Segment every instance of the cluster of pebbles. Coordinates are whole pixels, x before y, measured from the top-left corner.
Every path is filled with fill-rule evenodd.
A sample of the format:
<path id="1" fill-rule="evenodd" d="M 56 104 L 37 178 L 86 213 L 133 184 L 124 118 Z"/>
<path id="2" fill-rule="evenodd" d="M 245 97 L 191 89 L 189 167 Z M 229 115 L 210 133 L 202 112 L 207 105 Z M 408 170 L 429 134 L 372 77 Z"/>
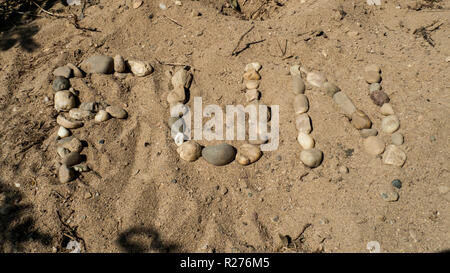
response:
<path id="1" fill-rule="evenodd" d="M 153 69 L 149 63 L 138 61 L 125 61 L 123 57 L 119 55 L 113 58 L 108 56 L 98 55 L 89 58 L 81 63 L 78 67 L 70 63 L 64 66 L 56 68 L 53 72 L 54 78 L 52 87 L 55 92 L 54 97 L 54 107 L 59 113 L 56 120 L 57 124 L 60 126 L 57 133 L 57 153 L 61 158 L 58 173 L 58 178 L 61 183 L 66 183 L 71 181 L 76 178 L 78 172 L 83 172 L 91 170 L 85 162 L 85 156 L 80 154 L 83 148 L 82 141 L 72 135 L 71 130 L 83 127 L 85 122 L 92 120 L 97 123 L 105 122 L 111 118 L 125 119 L 128 115 L 126 111 L 120 107 L 108 104 L 104 102 L 80 102 L 78 97 L 79 93 L 71 87 L 70 78 L 75 77 L 82 78 L 87 73 L 101 73 L 99 74 L 125 73 L 128 69 L 136 76 L 145 76 L 151 73 Z"/>
<path id="2" fill-rule="evenodd" d="M 295 96 L 293 100 L 293 108 L 295 116 L 295 123 L 298 134 L 297 140 L 302 148 L 300 155 L 300 159 L 303 164 L 311 168 L 319 167 L 323 159 L 323 152 L 315 147 L 315 140 L 310 134 L 312 130 L 311 119 L 307 112 L 309 109 L 309 102 L 308 98 L 305 94 L 305 84 L 302 78 L 300 70 L 300 66 L 296 65 L 291 67 L 290 72 L 292 79 L 292 90 Z M 320 74 L 308 74 L 307 79 L 309 83 L 315 86 L 320 86 L 324 84 Z"/>
<path id="3" fill-rule="evenodd" d="M 210 164 L 217 166 L 227 165 L 235 160 L 242 165 L 248 165 L 257 161 L 262 155 L 259 144 L 267 142 L 267 138 L 261 141 L 256 140 L 242 145 L 238 150 L 231 145 L 224 143 L 203 147 L 195 141 L 191 140 L 184 142 L 184 130 L 180 130 L 183 121 L 176 123 L 179 120 L 183 120 L 179 117 L 183 112 L 183 104 L 187 103 L 185 94 L 191 83 L 193 75 L 184 69 L 180 69 L 173 75 L 171 80 L 173 88 L 168 95 L 167 100 L 171 109 L 171 116 L 168 123 L 171 130 L 175 130 L 176 135 L 174 139 L 178 146 L 177 151 L 181 159 L 190 162 L 194 161 L 201 157 Z M 261 77 L 258 72 L 261 68 L 260 63 L 249 63 L 245 68 L 245 72 L 243 76 L 245 85 L 247 89 L 246 94 L 246 99 L 248 103 L 257 103 L 260 98 L 260 93 L 258 89 Z"/>

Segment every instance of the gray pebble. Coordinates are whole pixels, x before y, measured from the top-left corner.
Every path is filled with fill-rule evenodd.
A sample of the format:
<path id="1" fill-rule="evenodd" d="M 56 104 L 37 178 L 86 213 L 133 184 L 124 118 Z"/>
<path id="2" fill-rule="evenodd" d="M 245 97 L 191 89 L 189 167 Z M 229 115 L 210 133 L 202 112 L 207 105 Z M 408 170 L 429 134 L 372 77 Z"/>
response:
<path id="1" fill-rule="evenodd" d="M 369 85 L 369 92 L 371 93 L 375 91 L 381 90 L 382 88 L 381 84 L 379 83 L 373 83 Z"/>
<path id="2" fill-rule="evenodd" d="M 79 109 L 81 109 L 87 111 L 93 112 L 97 112 L 98 108 L 98 104 L 95 102 L 84 102 L 79 105 Z"/>
<path id="3" fill-rule="evenodd" d="M 72 69 L 70 67 L 66 66 L 56 68 L 53 72 L 54 77 L 61 76 L 68 79 L 71 77 L 72 73 Z"/>
<path id="4" fill-rule="evenodd" d="M 126 69 L 125 62 L 124 58 L 120 55 L 116 55 L 114 58 L 114 70 L 119 73 L 123 73 L 125 70 Z"/>
<path id="5" fill-rule="evenodd" d="M 336 93 L 341 91 L 341 90 L 338 86 L 333 83 L 329 82 L 327 82 L 323 84 L 322 88 L 324 92 L 324 93 L 331 97 L 333 97 Z"/>
<path id="6" fill-rule="evenodd" d="M 361 136 L 361 137 L 366 138 L 370 136 L 377 136 L 378 134 L 378 133 L 377 129 L 373 128 L 369 129 L 363 129 L 359 131 Z"/>
<path id="7" fill-rule="evenodd" d="M 62 183 L 66 183 L 72 181 L 75 177 L 75 173 L 74 169 L 63 164 L 59 167 L 58 174 L 59 181 Z"/>
<path id="8" fill-rule="evenodd" d="M 208 146 L 203 149 L 202 152 L 202 157 L 209 163 L 218 166 L 226 165 L 234 160 L 236 155 L 236 149 L 232 146 L 228 144 L 224 143 L 221 144 Z"/>
<path id="9" fill-rule="evenodd" d="M 403 135 L 399 132 L 396 132 L 392 134 L 391 137 L 392 144 L 393 144 L 398 146 L 403 144 L 404 140 L 404 139 Z"/>
<path id="10" fill-rule="evenodd" d="M 335 102 L 340 108 L 347 116 L 350 116 L 357 110 L 355 106 L 348 96 L 343 92 L 341 91 L 342 92 L 338 92 L 333 95 L 333 99 Z"/>
<path id="11" fill-rule="evenodd" d="M 399 195 L 396 191 L 392 190 L 387 190 L 381 193 L 381 197 L 387 202 L 395 202 L 399 199 Z"/>
<path id="12" fill-rule="evenodd" d="M 119 107 L 115 106 L 109 106 L 105 109 L 112 117 L 116 118 L 123 119 L 127 117 L 127 112 L 123 109 Z"/>
<path id="13" fill-rule="evenodd" d="M 312 168 L 318 167 L 321 163 L 323 159 L 323 152 L 320 150 L 316 148 L 312 148 L 312 149 L 303 150 L 300 154 L 300 159 L 303 163 L 304 164 L 309 167 Z"/>
<path id="14" fill-rule="evenodd" d="M 70 82 L 67 78 L 60 76 L 56 76 L 54 80 L 52 86 L 53 90 L 55 91 L 68 90 L 70 87 Z"/>
<path id="15" fill-rule="evenodd" d="M 84 61 L 80 64 L 81 69 L 87 73 L 92 73 L 109 74 L 114 72 L 114 59 L 111 57 L 103 55 L 96 55 L 98 56 L 93 56 Z"/>
<path id="16" fill-rule="evenodd" d="M 292 89 L 293 93 L 297 95 L 298 94 L 304 94 L 305 90 L 305 84 L 301 76 L 299 75 L 295 75 L 293 76 L 292 77 Z"/>
<path id="17" fill-rule="evenodd" d="M 82 162 L 82 157 L 79 152 L 71 152 L 63 158 L 62 163 L 62 164 L 67 166 L 70 167 L 78 164 Z"/>

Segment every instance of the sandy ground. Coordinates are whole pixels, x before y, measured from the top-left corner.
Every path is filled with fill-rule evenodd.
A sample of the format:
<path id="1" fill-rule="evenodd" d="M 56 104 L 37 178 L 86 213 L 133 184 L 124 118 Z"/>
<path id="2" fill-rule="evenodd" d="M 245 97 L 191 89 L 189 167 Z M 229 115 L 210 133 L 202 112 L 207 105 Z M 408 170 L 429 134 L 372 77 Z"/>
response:
<path id="1" fill-rule="evenodd" d="M 290 0 L 268 1 L 257 0 L 239 1 L 243 10 L 241 14 L 223 4 L 227 1 L 201 0 L 193 1 L 183 0 L 180 7 L 170 0 L 148 1 L 135 10 L 130 0 L 88 1 L 78 28 L 69 20 L 40 12 L 25 24 L 4 30 L 1 34 L 0 69 L 0 252 L 67 252 L 66 245 L 72 239 L 81 243 L 84 252 L 370 252 L 366 247 L 370 241 L 378 241 L 382 252 L 438 252 L 450 249 L 449 210 L 450 188 L 450 88 L 449 84 L 450 64 L 446 59 L 450 54 L 450 1 L 383 1 L 381 7 L 368 6 L 365 1 Z M 260 160 L 250 166 L 242 166 L 235 162 L 221 167 L 212 166 L 202 159 L 190 163 L 180 160 L 166 124 L 170 109 L 165 99 L 169 91 L 170 73 L 178 68 L 166 63 L 183 63 L 195 68 L 191 96 L 201 96 L 204 104 L 243 104 L 245 99 L 241 81 L 244 65 L 253 61 L 261 62 L 262 103 L 280 106 L 280 146 L 275 152 L 265 152 Z M 329 97 L 309 85 L 306 92 L 311 102 L 311 115 L 317 147 L 324 151 L 324 161 L 320 167 L 308 170 L 299 160 L 300 148 L 296 140 L 289 67 L 298 63 L 308 69 L 320 71 L 347 93 L 358 107 L 367 113 L 379 130 L 382 116 L 369 97 L 367 85 L 362 77 L 363 68 L 372 62 L 382 68 L 383 87 L 400 119 L 407 160 L 402 168 L 384 165 L 380 159 L 364 153 L 361 137 Z M 55 166 L 58 159 L 55 148 L 57 126 L 51 86 L 53 69 L 69 62 L 77 64 L 94 54 L 123 55 L 126 59 L 150 60 L 156 71 L 144 78 L 130 76 L 120 80 L 110 75 L 90 75 L 82 79 L 71 79 L 72 86 L 80 92 L 80 101 L 104 101 L 124 107 L 130 115 L 126 120 L 112 120 L 99 124 L 89 123 L 73 132 L 88 145 L 83 151 L 93 171 L 84 173 L 75 181 L 65 184 L 58 183 Z M 385 202 L 379 192 L 391 186 L 392 179 L 400 179 L 403 184 L 398 202 Z M 81 7 L 69 7 L 57 2 L 47 8 L 53 14 L 82 14 Z M 239 39 L 252 25 L 254 29 L 244 37 L 242 44 L 262 40 L 235 56 L 230 56 Z M 348 167 L 349 173 L 339 173 L 340 166 Z M 390 136 L 379 133 L 386 143 L 390 142 Z M 160 1 L 168 6 L 167 10 L 159 9 Z M 214 143 L 201 140 L 202 146 Z"/>

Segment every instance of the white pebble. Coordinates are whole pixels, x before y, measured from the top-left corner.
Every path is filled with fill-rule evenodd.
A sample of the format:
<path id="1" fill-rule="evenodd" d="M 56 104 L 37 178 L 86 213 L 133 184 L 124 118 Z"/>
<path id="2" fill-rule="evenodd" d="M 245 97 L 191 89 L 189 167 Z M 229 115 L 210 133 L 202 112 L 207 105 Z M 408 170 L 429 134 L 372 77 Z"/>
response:
<path id="1" fill-rule="evenodd" d="M 297 139 L 299 143 L 303 149 L 309 149 L 314 148 L 315 144 L 315 142 L 313 138 L 308 134 L 301 132 L 300 132 Z"/>
<path id="2" fill-rule="evenodd" d="M 58 132 L 58 136 L 62 138 L 68 137 L 70 135 L 70 131 L 62 126 L 60 126 Z"/>
<path id="3" fill-rule="evenodd" d="M 388 133 L 392 133 L 399 129 L 399 125 L 400 127 L 400 122 L 397 116 L 395 115 L 390 115 L 382 119 L 381 126 L 383 132 Z"/>

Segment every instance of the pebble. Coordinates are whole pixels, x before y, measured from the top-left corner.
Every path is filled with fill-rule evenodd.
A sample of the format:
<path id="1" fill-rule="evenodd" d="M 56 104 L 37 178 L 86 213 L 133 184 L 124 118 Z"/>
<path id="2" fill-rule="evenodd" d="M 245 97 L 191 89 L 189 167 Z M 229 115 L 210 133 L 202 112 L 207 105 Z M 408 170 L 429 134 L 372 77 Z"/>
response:
<path id="1" fill-rule="evenodd" d="M 153 72 L 153 68 L 150 63 L 141 61 L 134 61 L 132 60 L 127 62 L 129 68 L 132 73 L 136 76 L 143 77 L 148 75 L 152 73 Z"/>
<path id="2" fill-rule="evenodd" d="M 349 172 L 349 169 L 345 166 L 340 166 L 338 170 L 340 172 L 338 173 L 345 174 Z"/>
<path id="3" fill-rule="evenodd" d="M 378 133 L 377 129 L 373 128 L 369 129 L 362 129 L 359 131 L 361 136 L 361 137 L 366 138 L 370 136 L 377 136 L 378 134 Z"/>
<path id="4" fill-rule="evenodd" d="M 380 108 L 380 110 L 381 114 L 386 115 L 384 116 L 394 115 L 394 111 L 390 103 L 384 103 Z"/>
<path id="5" fill-rule="evenodd" d="M 76 66 L 74 64 L 70 63 L 68 63 L 67 66 L 68 67 L 72 70 L 73 76 L 79 78 L 83 78 L 84 76 L 83 72 Z"/>
<path id="6" fill-rule="evenodd" d="M 239 164 L 244 165 L 248 165 L 253 163 L 257 161 L 262 155 L 262 153 L 259 147 L 260 146 L 249 144 L 243 144 L 239 149 L 236 156 L 236 160 Z"/>
<path id="7" fill-rule="evenodd" d="M 398 167 L 402 167 L 403 166 L 405 162 L 407 157 L 404 151 L 397 146 L 393 145 L 389 145 L 386 149 L 382 156 L 384 164 L 398 166 Z"/>
<path id="8" fill-rule="evenodd" d="M 202 157 L 209 163 L 218 166 L 226 165 L 234 160 L 236 156 L 236 149 L 232 146 L 228 144 L 224 143 L 221 144 L 208 146 L 203 149 L 202 152 Z"/>
<path id="9" fill-rule="evenodd" d="M 260 80 L 261 78 L 261 77 L 258 72 L 257 72 L 254 70 L 250 70 L 246 72 L 245 72 L 243 76 L 244 80 Z"/>
<path id="10" fill-rule="evenodd" d="M 84 195 L 84 199 L 88 199 L 92 198 L 92 194 L 90 192 L 86 192 Z"/>
<path id="11" fill-rule="evenodd" d="M 342 92 L 338 92 L 333 95 L 333 99 L 335 102 L 347 116 L 351 116 L 357 110 L 355 106 L 348 96 L 343 92 L 341 91 Z"/>
<path id="12" fill-rule="evenodd" d="M 372 99 L 373 103 L 377 105 L 377 106 L 381 106 L 386 103 L 389 103 L 390 99 L 388 95 L 383 91 L 382 90 L 378 90 L 371 93 L 370 94 L 370 98 Z"/>
<path id="13" fill-rule="evenodd" d="M 303 94 L 299 94 L 295 96 L 293 102 L 294 113 L 297 114 L 301 114 L 307 112 L 309 108 L 309 102 L 307 96 Z"/>
<path id="14" fill-rule="evenodd" d="M 341 91 L 341 90 L 338 86 L 333 83 L 329 82 L 325 82 L 323 85 L 322 90 L 323 88 L 324 93 L 331 97 L 333 97 L 336 93 Z"/>
<path id="15" fill-rule="evenodd" d="M 306 89 L 305 84 L 299 73 L 298 75 L 296 75 L 292 76 L 292 89 L 293 93 L 297 95 L 300 94 L 304 94 L 305 90 Z"/>
<path id="16" fill-rule="evenodd" d="M 99 123 L 102 122 L 103 122 L 110 119 L 110 114 L 104 110 L 99 110 L 97 114 L 96 114 L 94 118 L 95 122 Z"/>
<path id="17" fill-rule="evenodd" d="M 54 80 L 52 86 L 53 90 L 55 91 L 68 90 L 70 87 L 70 82 L 67 78 L 60 76 L 56 76 Z"/>
<path id="18" fill-rule="evenodd" d="M 143 1 L 141 0 L 133 0 L 133 4 L 132 4 L 134 9 L 136 9 L 140 7 L 143 3 Z"/>
<path id="19" fill-rule="evenodd" d="M 79 105 L 79 107 L 80 109 L 92 112 L 96 112 L 98 108 L 98 104 L 95 102 L 84 102 Z"/>
<path id="20" fill-rule="evenodd" d="M 315 143 L 314 139 L 310 135 L 303 132 L 300 132 L 298 135 L 297 140 L 300 145 L 303 149 L 309 149 L 314 148 L 315 144 Z"/>
<path id="21" fill-rule="evenodd" d="M 76 120 L 85 120 L 93 118 L 93 113 L 89 111 L 78 108 L 71 108 L 69 112 L 69 117 Z"/>
<path id="22" fill-rule="evenodd" d="M 365 72 L 373 71 L 377 73 L 380 73 L 381 71 L 380 67 L 378 65 L 374 64 L 369 64 L 371 65 L 367 65 L 364 69 Z"/>
<path id="23" fill-rule="evenodd" d="M 66 118 L 60 114 L 57 118 L 57 124 L 58 124 L 68 129 L 74 129 L 82 127 L 84 125 L 83 122 L 79 121 L 73 121 Z"/>
<path id="24" fill-rule="evenodd" d="M 58 146 L 56 150 L 58 155 L 62 158 L 65 158 L 70 152 L 69 150 L 61 146 Z"/>
<path id="25" fill-rule="evenodd" d="M 296 119 L 295 121 L 296 127 L 299 133 L 302 132 L 308 134 L 310 133 L 312 129 L 311 127 L 311 123 L 309 115 L 305 113 L 298 115 L 296 115 Z"/>
<path id="26" fill-rule="evenodd" d="M 372 125 L 372 123 L 368 116 L 362 111 L 360 110 L 358 110 L 354 112 L 351 117 L 351 123 L 355 128 L 359 130 L 364 129 L 370 129 Z"/>
<path id="27" fill-rule="evenodd" d="M 72 152 L 71 152 L 63 158 L 62 163 L 64 165 L 69 166 L 67 167 L 72 167 L 72 166 L 80 163 L 83 161 L 82 158 L 82 157 L 79 152 L 74 152 L 76 151 Z"/>
<path id="28" fill-rule="evenodd" d="M 392 190 L 386 190 L 381 193 L 381 197 L 387 202 L 394 202 L 398 201 L 399 197 L 399 195 L 396 191 Z"/>
<path id="29" fill-rule="evenodd" d="M 82 151 L 83 147 L 83 146 L 80 140 L 75 137 L 71 136 L 73 137 L 62 139 L 64 140 L 60 140 L 58 148 L 59 147 L 61 147 L 66 149 L 70 151 L 71 152 L 76 152 L 80 153 Z"/>
<path id="30" fill-rule="evenodd" d="M 119 107 L 115 106 L 109 106 L 105 108 L 106 112 L 110 114 L 112 117 L 122 119 L 127 118 L 127 112 L 123 109 Z"/>
<path id="31" fill-rule="evenodd" d="M 197 160 L 202 154 L 202 147 L 196 142 L 191 140 L 186 142 L 185 142 L 178 147 L 177 151 L 180 156 L 180 158 L 186 161 L 191 162 Z"/>
<path id="32" fill-rule="evenodd" d="M 386 133 L 392 133 L 399 129 L 400 123 L 400 122 L 397 116 L 395 115 L 390 115 L 388 116 L 387 116 L 382 119 L 381 126 L 382 131 Z"/>
<path id="33" fill-rule="evenodd" d="M 176 89 L 182 87 L 189 89 L 192 81 L 192 74 L 188 71 L 185 69 L 183 68 L 179 70 L 172 76 L 171 81 L 172 84 L 175 90 Z"/>
<path id="34" fill-rule="evenodd" d="M 399 179 L 395 179 L 391 182 L 393 187 L 400 189 L 402 187 L 402 183 Z"/>
<path id="35" fill-rule="evenodd" d="M 321 150 L 314 148 L 310 149 L 303 150 L 300 154 L 300 159 L 303 163 L 304 164 L 309 167 L 312 168 L 318 167 L 321 163 L 323 158 L 323 153 Z"/>
<path id="36" fill-rule="evenodd" d="M 251 90 L 247 90 L 245 94 L 246 100 L 247 102 L 251 102 L 259 100 L 260 96 L 260 92 L 256 89 L 249 89 Z"/>
<path id="37" fill-rule="evenodd" d="M 109 74 L 114 72 L 114 59 L 111 57 L 103 55 L 96 55 L 98 56 L 93 56 L 84 61 L 80 64 L 80 68 L 87 73 L 92 73 Z"/>
<path id="38" fill-rule="evenodd" d="M 313 86 L 318 87 L 318 88 L 322 87 L 325 82 L 327 81 L 325 77 L 325 76 L 320 73 L 316 72 L 310 72 L 308 73 L 307 74 L 307 79 L 306 77 L 307 82 Z"/>
<path id="39" fill-rule="evenodd" d="M 258 72 L 262 67 L 260 63 L 256 62 L 252 62 L 252 63 L 247 64 L 245 67 L 244 71 L 247 72 L 251 70 L 254 70 Z"/>
<path id="40" fill-rule="evenodd" d="M 385 143 L 379 138 L 375 136 L 370 136 L 363 140 L 363 145 L 366 152 L 371 155 L 378 155 L 382 153 L 384 151 L 385 147 Z"/>
<path id="41" fill-rule="evenodd" d="M 257 89 L 259 86 L 259 81 L 255 80 L 248 80 L 250 81 L 245 81 L 245 85 L 247 89 Z"/>
<path id="42" fill-rule="evenodd" d="M 80 172 L 86 172 L 90 171 L 90 170 L 89 166 L 85 163 L 79 163 L 81 164 L 74 165 L 73 168 L 75 171 Z"/>
<path id="43" fill-rule="evenodd" d="M 368 71 L 364 73 L 364 79 L 365 79 L 367 83 L 371 84 L 373 83 L 377 83 L 381 82 L 381 76 L 378 72 L 372 71 Z"/>
<path id="44" fill-rule="evenodd" d="M 168 96 L 167 97 L 168 104 L 172 106 L 181 103 L 182 105 L 186 101 L 186 97 L 185 88 L 181 86 L 177 86 L 176 88 L 169 92 Z"/>
<path id="45" fill-rule="evenodd" d="M 53 75 L 56 77 L 60 76 L 65 78 L 68 79 L 71 77 L 72 73 L 72 69 L 69 66 L 65 65 L 67 66 L 62 66 L 57 68 L 53 71 Z"/>
<path id="46" fill-rule="evenodd" d="M 290 74 L 293 76 L 297 76 L 301 75 L 300 70 L 300 65 L 293 65 L 295 66 L 291 66 L 290 69 Z"/>
<path id="47" fill-rule="evenodd" d="M 126 69 L 125 62 L 124 58 L 120 55 L 116 55 L 114 58 L 114 71 L 120 73 L 121 73 L 125 72 Z"/>
<path id="48" fill-rule="evenodd" d="M 62 138 L 68 137 L 70 135 L 70 131 L 62 126 L 60 126 L 58 130 L 58 136 Z"/>
<path id="49" fill-rule="evenodd" d="M 57 111 L 68 111 L 76 106 L 76 99 L 72 92 L 66 90 L 64 91 L 57 91 L 54 96 L 54 106 Z"/>
<path id="50" fill-rule="evenodd" d="M 399 132 L 396 132 L 392 134 L 391 137 L 392 144 L 399 146 L 403 144 L 404 140 L 404 139 L 403 135 Z"/>
<path id="51" fill-rule="evenodd" d="M 371 93 L 377 91 L 382 90 L 382 87 L 380 83 L 373 83 L 369 85 L 369 92 Z"/>
<path id="52" fill-rule="evenodd" d="M 62 183 L 66 183 L 72 181 L 75 177 L 75 173 L 74 169 L 63 164 L 59 167 L 58 176 L 60 182 Z"/>

